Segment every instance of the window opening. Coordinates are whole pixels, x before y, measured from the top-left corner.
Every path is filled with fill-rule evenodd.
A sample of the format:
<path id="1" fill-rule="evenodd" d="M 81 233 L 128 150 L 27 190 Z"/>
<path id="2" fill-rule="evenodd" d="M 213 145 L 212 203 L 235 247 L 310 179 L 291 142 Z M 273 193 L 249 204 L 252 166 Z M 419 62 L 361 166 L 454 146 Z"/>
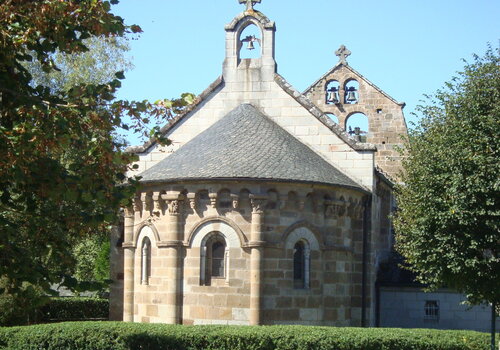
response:
<path id="1" fill-rule="evenodd" d="M 354 104 L 358 103 L 359 97 L 359 83 L 355 80 L 350 80 L 346 82 L 344 90 L 345 90 L 345 99 L 344 103 L 347 104 Z"/>
<path id="2" fill-rule="evenodd" d="M 438 321 L 439 319 L 439 304 L 437 300 L 427 300 L 426 302 L 425 300 L 424 311 L 424 319 L 430 321 Z"/>
<path id="3" fill-rule="evenodd" d="M 141 255 L 141 284 L 146 285 L 150 284 L 149 283 L 149 279 L 151 274 L 151 243 L 149 238 L 145 237 L 142 244 Z"/>
<path id="4" fill-rule="evenodd" d="M 250 24 L 241 32 L 239 42 L 239 59 L 246 59 L 259 58 L 261 55 L 261 39 L 259 39 L 260 31 L 258 27 L 254 24 Z"/>
<path id="5" fill-rule="evenodd" d="M 326 100 L 326 104 L 336 104 L 340 103 L 339 93 L 340 85 L 338 81 L 334 80 L 333 80 L 329 82 L 328 83 L 326 87 L 326 96 L 325 94 Z"/>
<path id="6" fill-rule="evenodd" d="M 369 128 L 368 118 L 362 113 L 355 113 L 350 115 L 346 121 L 346 130 L 352 138 L 353 137 L 357 141 L 362 142 L 366 142 Z"/>
<path id="7" fill-rule="evenodd" d="M 224 277 L 224 263 L 225 247 L 223 243 L 218 241 L 212 244 L 212 271 L 211 276 L 214 277 Z"/>
<path id="8" fill-rule="evenodd" d="M 229 260 L 229 250 L 223 237 L 219 233 L 211 236 L 202 247 L 201 252 L 200 280 L 200 284 L 205 285 L 211 285 L 211 278 L 226 278 L 227 281 Z"/>
<path id="9" fill-rule="evenodd" d="M 293 281 L 295 289 L 307 289 L 309 286 L 309 276 L 310 254 L 308 246 L 302 241 L 298 241 L 294 246 L 293 255 Z"/>

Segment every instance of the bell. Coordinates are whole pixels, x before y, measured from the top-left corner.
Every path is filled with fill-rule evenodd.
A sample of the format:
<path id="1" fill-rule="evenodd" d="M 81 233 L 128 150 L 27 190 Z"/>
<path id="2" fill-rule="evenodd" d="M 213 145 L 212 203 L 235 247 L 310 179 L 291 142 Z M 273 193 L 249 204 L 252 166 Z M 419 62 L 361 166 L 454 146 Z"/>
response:
<path id="1" fill-rule="evenodd" d="M 351 103 L 355 103 L 357 100 L 354 88 L 349 88 L 346 98 L 346 102 Z"/>
<path id="2" fill-rule="evenodd" d="M 254 50 L 255 48 L 253 42 L 253 40 L 249 40 L 248 42 L 247 40 L 247 49 L 250 50 Z"/>
<path id="3" fill-rule="evenodd" d="M 327 103 L 337 103 L 339 102 L 337 90 L 335 87 L 331 88 L 332 89 L 327 90 Z"/>

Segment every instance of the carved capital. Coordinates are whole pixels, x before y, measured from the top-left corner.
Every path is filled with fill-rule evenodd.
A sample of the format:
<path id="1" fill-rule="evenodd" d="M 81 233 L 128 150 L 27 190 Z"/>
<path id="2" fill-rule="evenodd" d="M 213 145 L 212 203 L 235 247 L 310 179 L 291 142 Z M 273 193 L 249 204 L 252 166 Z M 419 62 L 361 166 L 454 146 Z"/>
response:
<path id="1" fill-rule="evenodd" d="M 267 197 L 263 196 L 259 196 L 253 195 L 251 193 L 250 197 L 252 208 L 252 213 L 257 214 L 263 214 L 267 203 Z"/>
<path id="2" fill-rule="evenodd" d="M 173 200 L 169 200 L 168 202 L 168 206 L 169 214 L 174 215 L 176 215 L 180 213 L 180 201 L 177 199 Z"/>

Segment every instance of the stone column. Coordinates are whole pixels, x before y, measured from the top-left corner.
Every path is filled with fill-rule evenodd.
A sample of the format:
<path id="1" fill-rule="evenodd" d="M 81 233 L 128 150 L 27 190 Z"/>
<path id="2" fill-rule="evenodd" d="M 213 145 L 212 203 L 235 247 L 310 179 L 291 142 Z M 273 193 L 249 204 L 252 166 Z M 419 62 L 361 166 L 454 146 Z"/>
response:
<path id="1" fill-rule="evenodd" d="M 134 322 L 134 265 L 135 245 L 133 241 L 134 227 L 134 210 L 137 208 L 125 208 L 124 215 L 125 213 L 124 222 L 124 243 L 122 244 L 124 251 L 124 291 L 123 314 L 123 321 L 128 322 Z"/>
<path id="2" fill-rule="evenodd" d="M 267 197 L 251 195 L 252 215 L 250 241 L 247 245 L 251 248 L 250 271 L 250 325 L 260 325 L 262 322 L 261 308 L 262 292 L 262 271 L 263 249 L 265 242 L 263 241 L 264 209 L 267 201 Z"/>
<path id="3" fill-rule="evenodd" d="M 168 204 L 167 217 L 166 241 L 162 242 L 161 247 L 166 249 L 166 268 L 167 272 L 166 301 L 166 305 L 167 309 L 165 317 L 165 322 L 169 324 L 181 324 L 182 285 L 181 274 L 182 239 L 181 224 L 180 226 L 182 204 L 184 197 L 182 194 L 169 192 L 168 194 L 162 195 L 162 199 Z"/>

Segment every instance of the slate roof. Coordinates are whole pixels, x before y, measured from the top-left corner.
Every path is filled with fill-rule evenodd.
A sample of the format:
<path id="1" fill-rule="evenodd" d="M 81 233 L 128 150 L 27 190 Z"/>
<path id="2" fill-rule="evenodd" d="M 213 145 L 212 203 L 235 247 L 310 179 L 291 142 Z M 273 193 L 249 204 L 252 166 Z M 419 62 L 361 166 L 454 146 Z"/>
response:
<path id="1" fill-rule="evenodd" d="M 213 179 L 250 179 L 331 184 L 349 187 L 365 191 L 362 187 L 294 137 L 250 104 L 242 104 L 229 113 L 206 130 L 187 143 L 174 153 L 140 174 L 142 183 L 161 182 L 178 180 Z"/>

